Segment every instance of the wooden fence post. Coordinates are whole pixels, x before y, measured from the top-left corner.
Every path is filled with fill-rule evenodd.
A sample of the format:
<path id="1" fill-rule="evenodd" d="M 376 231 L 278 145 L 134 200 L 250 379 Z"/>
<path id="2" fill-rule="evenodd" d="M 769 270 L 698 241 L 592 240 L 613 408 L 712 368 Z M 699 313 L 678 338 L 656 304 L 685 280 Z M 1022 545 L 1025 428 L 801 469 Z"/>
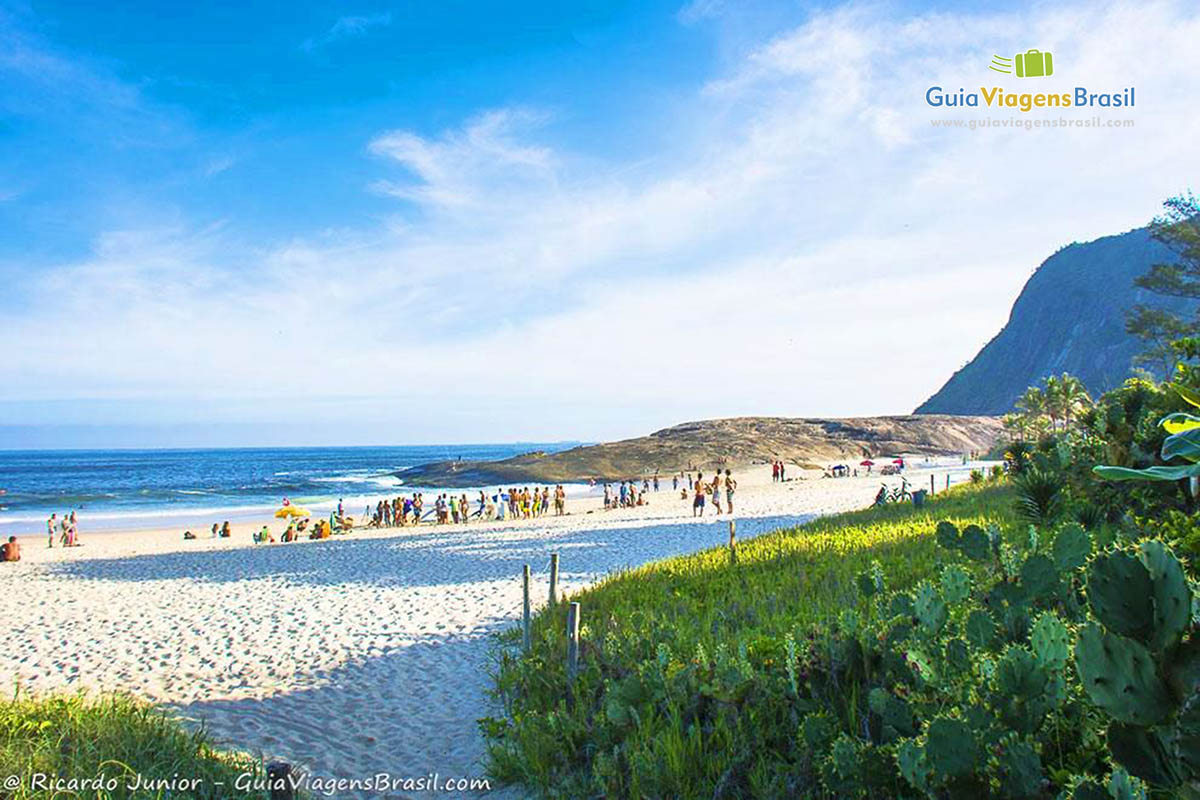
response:
<path id="1" fill-rule="evenodd" d="M 736 521 L 731 519 L 729 522 L 729 547 L 731 562 L 735 564 L 737 563 L 736 537 Z"/>
<path id="2" fill-rule="evenodd" d="M 946 489 L 948 490 L 950 487 L 950 481 L 951 477 L 949 471 L 946 476 Z"/>
<path id="3" fill-rule="evenodd" d="M 523 572 L 523 649 L 527 654 L 531 648 L 531 608 L 530 587 L 531 575 L 529 565 L 525 565 Z"/>
<path id="4" fill-rule="evenodd" d="M 933 495 L 935 490 L 935 486 L 934 482 L 936 477 L 931 473 L 930 478 L 930 495 Z"/>
<path id="5" fill-rule="evenodd" d="M 550 558 L 549 597 L 549 604 L 552 606 L 556 604 L 558 600 L 557 593 L 557 588 L 559 573 L 559 553 L 551 553 Z"/>
<path id="6" fill-rule="evenodd" d="M 578 674 L 580 617 L 581 613 L 580 603 L 572 602 L 569 606 L 567 621 L 567 676 L 569 686 L 573 685 Z"/>

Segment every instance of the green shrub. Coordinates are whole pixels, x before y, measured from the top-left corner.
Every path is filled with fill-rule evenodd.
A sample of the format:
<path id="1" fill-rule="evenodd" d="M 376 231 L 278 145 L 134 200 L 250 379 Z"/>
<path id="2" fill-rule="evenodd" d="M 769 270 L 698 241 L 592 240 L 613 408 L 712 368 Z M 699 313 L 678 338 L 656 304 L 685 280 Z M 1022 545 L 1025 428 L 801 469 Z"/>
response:
<path id="1" fill-rule="evenodd" d="M 237 791 L 238 777 L 246 774 L 261 785 L 263 766 L 250 755 L 223 752 L 215 749 L 203 731 L 191 731 L 159 708 L 123 695 L 88 696 L 72 695 L 34 698 L 18 694 L 13 699 L 0 701 L 0 778 L 19 778 L 16 788 L 5 783 L 2 796 L 16 800 L 85 797 L 101 800 L 112 798 L 267 798 L 267 792 Z M 36 775 L 78 780 L 102 778 L 103 783 L 87 787 L 40 788 L 32 784 Z M 197 782 L 181 792 L 165 788 L 132 790 L 137 775 L 144 781 L 171 781 L 174 777 Z"/>

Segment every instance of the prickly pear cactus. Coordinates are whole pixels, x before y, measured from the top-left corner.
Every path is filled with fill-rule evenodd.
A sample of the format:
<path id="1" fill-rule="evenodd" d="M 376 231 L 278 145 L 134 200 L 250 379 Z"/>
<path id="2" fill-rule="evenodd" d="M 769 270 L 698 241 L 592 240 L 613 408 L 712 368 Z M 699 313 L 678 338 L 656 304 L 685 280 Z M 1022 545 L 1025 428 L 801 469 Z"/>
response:
<path id="1" fill-rule="evenodd" d="M 1030 641 L 1033 651 L 1039 662 L 1052 669 L 1061 669 L 1069 659 L 1072 641 L 1070 632 L 1060 618 L 1052 612 L 1047 612 L 1040 615 L 1035 622 L 1031 632 Z"/>
<path id="2" fill-rule="evenodd" d="M 989 557 L 991 549 L 991 543 L 988 535 L 979 525 L 970 525 L 962 531 L 958 547 L 966 557 L 974 561 L 983 561 Z"/>
<path id="3" fill-rule="evenodd" d="M 1146 800 L 1146 790 L 1140 781 L 1132 777 L 1124 768 L 1118 767 L 1113 770 L 1108 782 L 1109 795 L 1114 800 Z"/>
<path id="4" fill-rule="evenodd" d="M 1177 716 L 1175 723 L 1174 754 L 1181 764 L 1194 775 L 1200 774 L 1200 692 L 1195 692 L 1187 700 Z"/>
<path id="5" fill-rule="evenodd" d="M 1010 645 L 998 662 L 995 680 L 995 688 L 1000 695 L 1011 697 L 1024 698 L 1039 695 L 1044 691 L 1047 678 L 1047 673 L 1029 651 L 1018 645 Z"/>
<path id="6" fill-rule="evenodd" d="M 970 595 L 971 585 L 971 575 L 959 565 L 948 565 L 943 569 L 941 577 L 941 591 L 947 603 L 956 604 L 963 602 Z"/>
<path id="7" fill-rule="evenodd" d="M 896 757 L 897 765 L 902 776 L 910 785 L 922 792 L 927 790 L 930 771 L 923 749 L 915 740 L 909 739 L 900 743 L 896 751 Z"/>
<path id="8" fill-rule="evenodd" d="M 891 596 L 888 607 L 889 615 L 893 617 L 902 616 L 911 617 L 915 616 L 915 608 L 912 595 L 906 592 L 897 592 Z"/>
<path id="9" fill-rule="evenodd" d="M 1107 732 L 1107 742 L 1113 760 L 1131 773 L 1155 786 L 1164 787 L 1174 787 L 1180 783 L 1179 764 L 1172 751 L 1170 739 L 1155 729 L 1117 722 L 1110 725 Z"/>
<path id="10" fill-rule="evenodd" d="M 844 734 L 834 742 L 830 755 L 833 766 L 838 775 L 843 778 L 851 777 L 856 773 L 858 762 L 858 746 L 852 738 Z"/>
<path id="11" fill-rule="evenodd" d="M 978 757 L 978 746 L 973 732 L 965 722 L 959 719 L 950 717 L 937 717 L 930 724 L 926 733 L 926 740 L 924 748 L 925 758 L 934 779 L 941 783 L 969 774 L 974 770 Z"/>
<path id="12" fill-rule="evenodd" d="M 1140 543 L 1138 556 L 1150 577 L 1153 595 L 1153 625 L 1149 640 L 1152 649 L 1158 651 L 1168 649 L 1179 641 L 1190 622 L 1192 599 L 1191 590 L 1181 564 L 1175 556 L 1161 541 L 1147 540 Z"/>
<path id="13" fill-rule="evenodd" d="M 922 627 L 931 633 L 937 633 L 945 623 L 947 618 L 947 611 L 945 603 L 937 589 L 930 581 L 924 580 L 917 586 L 914 600 L 915 614 Z"/>
<path id="14" fill-rule="evenodd" d="M 1152 630 L 1154 622 L 1153 586 L 1149 571 L 1137 557 L 1118 549 L 1096 555 L 1089 564 L 1087 572 L 1087 598 L 1093 614 L 1109 630 L 1121 635 L 1143 638 Z"/>
<path id="15" fill-rule="evenodd" d="M 1085 565 L 1090 557 L 1093 547 L 1091 536 L 1079 523 L 1071 523 L 1064 526 L 1058 531 L 1051 550 L 1056 565 L 1060 570 L 1069 571 L 1077 569 Z"/>
<path id="16" fill-rule="evenodd" d="M 1001 776 L 1001 788 L 1003 796 L 1011 798 L 1030 798 L 1038 796 L 1042 790 L 1043 770 L 1041 761 L 1036 751 L 1029 743 L 1011 737 L 1001 745 L 1000 753 L 997 758 Z"/>
<path id="17" fill-rule="evenodd" d="M 1047 599 L 1056 592 L 1059 584 L 1059 576 L 1058 571 L 1054 564 L 1047 556 L 1035 554 L 1030 556 L 1025 560 L 1020 569 L 1020 580 L 1030 600 Z"/>
<path id="18" fill-rule="evenodd" d="M 978 649 L 984 649 L 990 646 L 995 636 L 995 624 L 989 614 L 977 608 L 969 614 L 965 623 L 964 630 L 967 640 L 972 646 Z"/>
<path id="19" fill-rule="evenodd" d="M 952 523 L 945 521 L 938 522 L 935 532 L 935 536 L 938 544 L 947 549 L 956 549 L 958 546 L 960 535 L 958 528 Z"/>
<path id="20" fill-rule="evenodd" d="M 1159 676 L 1150 651 L 1140 642 L 1104 631 L 1096 624 L 1087 624 L 1079 633 L 1075 649 L 1075 661 L 1082 685 L 1092 701 L 1116 720 L 1137 725 L 1153 725 L 1163 720 L 1172 710 L 1173 706 L 1168 690 Z"/>

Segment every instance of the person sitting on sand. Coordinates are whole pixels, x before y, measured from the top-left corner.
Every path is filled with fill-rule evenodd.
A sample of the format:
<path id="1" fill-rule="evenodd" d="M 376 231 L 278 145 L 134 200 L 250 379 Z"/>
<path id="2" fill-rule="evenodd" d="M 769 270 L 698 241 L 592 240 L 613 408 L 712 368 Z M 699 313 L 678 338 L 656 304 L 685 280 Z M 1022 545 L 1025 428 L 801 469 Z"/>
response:
<path id="1" fill-rule="evenodd" d="M 183 534 L 183 540 L 193 540 L 197 538 L 195 534 L 193 534 L 190 530 L 186 530 Z"/>
<path id="2" fill-rule="evenodd" d="M 231 531 L 230 522 L 227 520 L 223 522 L 223 523 L 219 534 L 220 538 L 230 538 L 232 535 Z"/>
<path id="3" fill-rule="evenodd" d="M 19 562 L 21 558 L 19 545 L 15 536 L 10 536 L 7 542 L 0 547 L 0 561 L 7 562 Z"/>
<path id="4" fill-rule="evenodd" d="M 219 534 L 219 526 L 217 523 L 213 523 L 211 530 L 211 538 L 218 538 Z"/>

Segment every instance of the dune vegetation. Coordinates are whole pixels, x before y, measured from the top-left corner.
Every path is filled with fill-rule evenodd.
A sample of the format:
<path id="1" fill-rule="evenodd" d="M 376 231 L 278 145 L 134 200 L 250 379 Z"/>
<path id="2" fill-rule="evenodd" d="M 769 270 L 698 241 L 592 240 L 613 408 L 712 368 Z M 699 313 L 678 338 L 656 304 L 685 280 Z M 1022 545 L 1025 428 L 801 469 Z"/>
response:
<path id="1" fill-rule="evenodd" d="M 0 703 L 0 796 L 17 800 L 48 798 L 203 798 L 267 798 L 263 764 L 247 754 L 225 752 L 216 748 L 203 731 L 190 729 L 159 708 L 124 695 L 58 695 L 34 698 L 19 694 Z"/>
<path id="2" fill-rule="evenodd" d="M 1005 466 L 916 506 L 905 503 L 834 516 L 739 544 L 655 563 L 613 577 L 570 598 L 581 610 L 579 670 L 572 681 L 565 670 L 567 604 L 546 608 L 535 618 L 528 652 L 515 632 L 500 645 L 494 690 L 504 713 L 482 720 L 493 775 L 547 797 L 812 798 L 994 797 L 1087 800 L 1200 796 L 1200 644 L 1194 559 L 1199 543 L 1195 478 L 1200 477 L 1200 340 L 1178 342 L 1179 365 L 1171 383 L 1135 379 L 1094 401 L 1067 375 L 1029 392 L 1009 424 Z"/>

